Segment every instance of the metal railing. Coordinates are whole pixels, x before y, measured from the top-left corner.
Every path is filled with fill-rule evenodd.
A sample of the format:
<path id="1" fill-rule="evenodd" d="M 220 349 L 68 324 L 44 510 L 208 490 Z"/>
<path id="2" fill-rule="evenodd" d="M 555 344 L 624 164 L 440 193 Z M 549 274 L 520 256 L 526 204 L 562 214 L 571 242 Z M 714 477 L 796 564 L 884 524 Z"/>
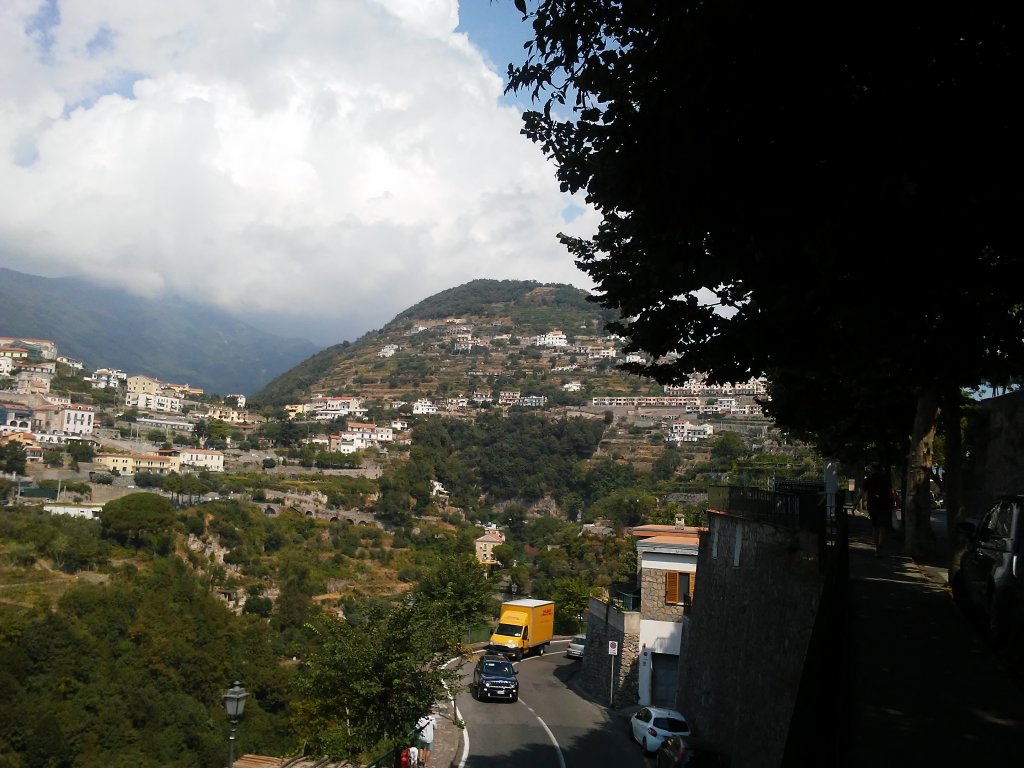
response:
<path id="1" fill-rule="evenodd" d="M 823 535 L 827 544 L 834 543 L 836 536 L 836 512 L 841 502 L 838 494 L 826 494 L 821 483 L 785 483 L 774 489 L 738 486 L 719 486 L 709 490 L 710 508 L 789 528 Z"/>

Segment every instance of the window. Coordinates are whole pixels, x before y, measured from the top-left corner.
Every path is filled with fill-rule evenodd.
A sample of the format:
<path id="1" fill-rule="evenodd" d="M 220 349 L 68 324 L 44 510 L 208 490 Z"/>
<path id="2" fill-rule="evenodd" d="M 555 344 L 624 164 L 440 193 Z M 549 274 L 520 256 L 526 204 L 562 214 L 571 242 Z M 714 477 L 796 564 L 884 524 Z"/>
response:
<path id="1" fill-rule="evenodd" d="M 666 604 L 675 604 L 690 605 L 693 592 L 693 574 L 688 572 L 666 572 L 665 577 L 665 600 Z"/>
<path id="2" fill-rule="evenodd" d="M 982 524 L 982 532 L 993 538 L 1009 538 L 1012 521 L 1013 513 L 1013 505 L 1009 502 L 1002 502 L 991 509 Z"/>

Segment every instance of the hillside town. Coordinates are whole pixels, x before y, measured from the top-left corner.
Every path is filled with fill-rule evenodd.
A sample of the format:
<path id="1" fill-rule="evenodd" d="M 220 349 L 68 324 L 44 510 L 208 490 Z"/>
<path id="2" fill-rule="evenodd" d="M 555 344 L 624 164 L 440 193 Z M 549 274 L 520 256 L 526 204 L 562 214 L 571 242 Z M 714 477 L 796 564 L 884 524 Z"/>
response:
<path id="1" fill-rule="evenodd" d="M 247 395 L 238 393 L 220 397 L 206 396 L 201 388 L 107 367 L 88 367 L 85 362 L 61 354 L 54 340 L 10 337 L 0 338 L 0 444 L 16 442 L 24 449 L 28 464 L 43 463 L 44 451 L 82 441 L 96 448 L 94 463 L 117 475 L 225 470 L 226 450 L 251 437 L 263 449 L 273 449 L 273 442 L 257 439 L 258 426 L 274 418 L 273 412 L 246 409 Z M 386 452 L 391 443 L 407 444 L 411 419 L 432 416 L 464 418 L 483 408 L 526 408 L 565 414 L 574 408 L 550 402 L 547 395 L 514 389 L 476 387 L 465 392 L 413 399 L 315 392 L 302 402 L 284 404 L 282 414 L 288 420 L 340 427 L 307 435 L 302 442 L 334 454 L 351 455 L 363 452 Z M 712 385 L 699 373 L 679 385 L 665 387 L 662 395 L 599 394 L 582 401 L 584 387 L 579 379 L 567 380 L 560 389 L 577 397 L 576 413 L 610 411 L 650 420 L 656 418 L 666 443 L 694 443 L 714 437 L 715 427 L 708 417 L 761 417 L 760 401 L 767 396 L 765 381 L 753 379 L 741 384 Z M 552 373 L 579 372 L 584 366 L 575 361 L 618 361 L 614 337 L 599 344 L 570 343 L 565 333 L 555 328 L 531 338 L 526 349 L 565 356 L 565 361 L 552 356 Z M 428 348 L 448 347 L 453 355 L 479 348 L 499 348 L 513 341 L 510 333 L 477 337 L 467 319 L 449 318 L 433 324 L 415 325 L 406 335 L 435 336 Z M 163 447 L 151 452 L 103 451 L 102 427 L 125 426 L 124 414 L 131 414 L 131 430 L 161 432 L 167 437 Z M 195 434 L 200 422 L 217 423 L 231 428 L 220 446 Z M 51 391 L 55 377 L 81 378 L 85 391 Z M 410 348 L 386 343 L 375 354 L 381 360 L 400 358 Z M 471 369 L 468 376 L 476 380 L 499 379 L 501 371 L 492 366 L 492 370 Z M 364 421 L 371 410 L 394 415 L 379 423 Z M 96 405 L 97 395 L 102 395 L 105 405 Z"/>

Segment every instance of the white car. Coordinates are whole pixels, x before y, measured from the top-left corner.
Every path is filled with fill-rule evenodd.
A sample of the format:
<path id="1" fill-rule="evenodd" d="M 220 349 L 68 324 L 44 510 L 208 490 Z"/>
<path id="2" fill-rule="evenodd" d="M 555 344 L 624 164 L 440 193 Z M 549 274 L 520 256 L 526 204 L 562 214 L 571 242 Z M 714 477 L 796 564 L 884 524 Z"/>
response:
<path id="1" fill-rule="evenodd" d="M 676 735 L 684 737 L 690 735 L 690 729 L 686 718 L 679 712 L 671 709 L 656 707 L 642 707 L 630 719 L 630 731 L 633 739 L 639 743 L 647 755 L 656 752 L 664 740 L 670 736 Z"/>
<path id="2" fill-rule="evenodd" d="M 580 634 L 573 637 L 567 646 L 565 656 L 569 658 L 583 658 L 586 642 L 586 634 Z"/>

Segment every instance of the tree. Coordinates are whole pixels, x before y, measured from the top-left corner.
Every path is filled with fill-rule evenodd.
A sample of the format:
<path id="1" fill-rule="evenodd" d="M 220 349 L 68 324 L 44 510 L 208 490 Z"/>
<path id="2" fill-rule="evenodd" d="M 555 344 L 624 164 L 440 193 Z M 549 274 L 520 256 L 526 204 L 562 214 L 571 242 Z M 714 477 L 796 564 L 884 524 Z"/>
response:
<path id="1" fill-rule="evenodd" d="M 442 607 L 448 621 L 454 624 L 461 630 L 466 630 L 479 623 L 489 620 L 495 614 L 496 604 L 491 583 L 487 580 L 487 570 L 476 559 L 475 555 L 466 553 L 444 557 L 434 569 L 423 576 L 414 590 L 417 600 L 426 600 Z"/>
<path id="2" fill-rule="evenodd" d="M 578 577 L 564 577 L 555 580 L 552 588 L 551 599 L 556 603 L 556 622 L 569 633 L 576 633 L 586 627 L 585 620 L 589 606 L 589 599 L 591 595 L 597 595 L 600 591 L 595 589 L 585 580 Z"/>
<path id="3" fill-rule="evenodd" d="M 43 451 L 43 463 L 49 467 L 59 467 L 63 466 L 64 460 L 64 454 L 62 450 L 58 449 L 52 449 Z"/>
<path id="4" fill-rule="evenodd" d="M 426 601 L 406 601 L 392 607 L 371 603 L 360 606 L 357 620 L 342 621 L 333 616 L 321 614 L 311 623 L 316 635 L 315 645 L 297 679 L 298 700 L 292 704 L 296 723 L 311 752 L 337 758 L 355 758 L 372 750 L 391 747 L 405 739 L 420 715 L 451 692 L 457 692 L 461 683 L 461 665 L 447 665 L 458 647 L 459 635 L 455 624 L 448 621 L 443 609 Z"/>
<path id="5" fill-rule="evenodd" d="M 24 475 L 27 467 L 27 454 L 25 449 L 20 443 L 13 441 L 8 441 L 7 443 L 0 445 L 0 469 L 5 472 L 20 475 Z"/>
<path id="6" fill-rule="evenodd" d="M 94 450 L 91 444 L 83 441 L 75 441 L 68 444 L 68 452 L 74 461 L 79 462 L 91 462 L 94 457 Z"/>
<path id="7" fill-rule="evenodd" d="M 153 493 L 134 493 L 106 503 L 101 513 L 101 529 L 104 535 L 126 542 L 130 542 L 145 533 L 156 534 L 164 533 L 174 524 L 175 518 L 174 508 L 170 501 L 164 497 Z"/>
<path id="8" fill-rule="evenodd" d="M 938 416 L 943 412 L 946 432 L 959 429 L 960 388 L 1020 377 L 1024 363 L 1024 314 L 1013 276 L 1020 275 L 1024 235 L 1017 223 L 1024 156 L 1016 148 L 1023 120 L 1003 96 L 1019 83 L 1022 28 L 1016 10 L 1007 5 L 859 4 L 855 12 L 831 19 L 815 4 L 704 3 L 669 0 L 627 3 L 516 0 L 537 35 L 522 66 L 509 68 L 508 90 L 530 92 L 542 105 L 524 115 L 524 134 L 556 162 L 563 191 L 583 191 L 603 218 L 593 238 L 561 237 L 577 264 L 595 280 L 598 303 L 621 314 L 608 328 L 627 339 L 624 352 L 645 351 L 652 361 L 622 366 L 667 384 L 700 370 L 719 383 L 767 374 L 774 398 L 765 408 L 783 428 L 792 421 L 809 438 L 852 455 L 873 448 L 907 456 L 913 510 L 907 521 L 907 549 L 919 548 L 918 527 L 927 517 L 926 478 Z M 854 393 L 858 417 L 837 420 Z M 786 390 L 807 395 L 798 410 Z"/>

